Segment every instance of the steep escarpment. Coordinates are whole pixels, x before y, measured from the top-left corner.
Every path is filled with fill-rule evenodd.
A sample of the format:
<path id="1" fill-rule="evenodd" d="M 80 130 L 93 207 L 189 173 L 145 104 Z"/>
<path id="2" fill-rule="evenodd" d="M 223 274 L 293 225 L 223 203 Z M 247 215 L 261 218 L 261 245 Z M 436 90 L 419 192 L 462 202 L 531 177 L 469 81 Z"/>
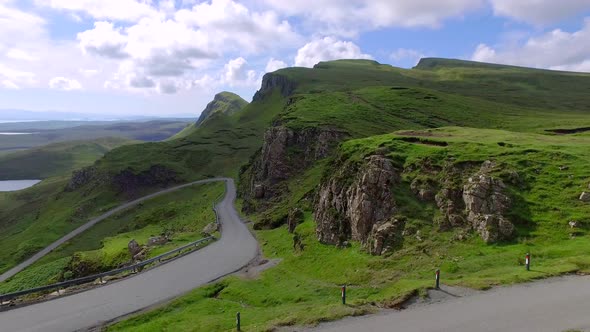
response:
<path id="1" fill-rule="evenodd" d="M 279 125 L 268 129 L 265 133 L 262 148 L 256 153 L 247 167 L 243 168 L 241 175 L 241 194 L 245 201 L 244 207 L 246 212 L 253 212 L 257 210 L 262 210 L 288 192 L 284 182 L 295 175 L 300 174 L 318 160 L 328 157 L 337 144 L 346 137 L 347 133 L 336 128 L 324 127 L 306 128 L 297 130 Z"/>
<path id="2" fill-rule="evenodd" d="M 253 97 L 253 101 L 259 101 L 269 96 L 272 92 L 276 90 L 280 92 L 283 97 L 287 97 L 293 94 L 297 86 L 297 82 L 284 75 L 279 73 L 266 73 L 263 77 L 261 88 L 257 91 Z"/>

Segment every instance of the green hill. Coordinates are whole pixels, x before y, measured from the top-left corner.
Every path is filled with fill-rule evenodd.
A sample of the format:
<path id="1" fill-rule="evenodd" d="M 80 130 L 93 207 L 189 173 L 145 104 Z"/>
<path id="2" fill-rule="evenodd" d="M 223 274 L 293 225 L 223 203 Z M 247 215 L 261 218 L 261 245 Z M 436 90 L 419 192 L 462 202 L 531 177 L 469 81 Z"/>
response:
<path id="1" fill-rule="evenodd" d="M 70 218 L 82 219 L 97 212 L 97 206 L 108 206 L 171 184 L 218 175 L 239 178 L 240 206 L 252 221 L 266 256 L 284 260 L 257 280 L 230 279 L 179 299 L 164 309 L 119 324 L 112 329 L 170 329 L 230 330 L 233 318 L 225 315 L 240 308 L 250 318 L 248 329 L 263 330 L 369 312 L 377 306 L 394 307 L 399 301 L 431 285 L 432 271 L 441 266 L 449 284 L 481 287 L 588 269 L 587 204 L 577 199 L 590 181 L 590 173 L 586 172 L 588 135 L 584 128 L 590 128 L 590 75 L 440 59 L 424 59 L 415 69 L 402 69 L 366 60 L 343 60 L 320 63 L 313 68 L 286 68 L 266 75 L 252 102 L 239 111 L 212 111 L 205 120 L 168 141 L 125 146 L 114 149 L 83 172 L 19 194 L 6 195 L 11 207 L 4 213 L 0 202 L 0 220 L 8 220 L 12 231 L 0 241 L 0 249 L 16 257 L 6 268 L 34 252 L 35 246 L 16 246 L 11 241 L 33 238 L 36 246 L 42 246 L 72 228 Z M 486 208 L 473 203 L 473 191 L 484 190 L 473 179 L 487 181 L 497 211 L 483 221 Z M 351 307 L 338 306 L 337 285 L 347 283 L 356 285 Z M 539 268 L 535 273 L 523 273 L 518 259 L 528 250 L 533 251 Z M 207 313 L 212 318 L 195 325 L 194 317 Z M 303 220 L 294 219 L 296 209 L 303 210 Z M 35 212 L 23 208 L 33 200 Z M 104 229 L 103 236 L 116 236 Z M 283 226 L 289 223 L 294 235 Z"/>
<path id="2" fill-rule="evenodd" d="M 206 121 L 218 114 L 231 116 L 231 115 L 244 109 L 249 103 L 243 99 L 238 95 L 227 91 L 216 94 L 213 100 L 207 104 L 206 108 L 203 110 L 196 123 L 186 127 L 183 131 L 172 137 L 172 139 L 179 139 L 188 136 L 204 123 Z"/>

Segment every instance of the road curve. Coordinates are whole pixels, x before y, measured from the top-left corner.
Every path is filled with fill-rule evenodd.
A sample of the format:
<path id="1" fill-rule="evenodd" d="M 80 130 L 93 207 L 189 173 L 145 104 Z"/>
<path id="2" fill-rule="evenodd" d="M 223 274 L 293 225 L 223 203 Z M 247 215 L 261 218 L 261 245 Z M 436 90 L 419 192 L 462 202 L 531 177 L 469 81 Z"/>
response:
<path id="1" fill-rule="evenodd" d="M 549 280 L 498 288 L 492 290 L 428 305 L 420 306 L 406 310 L 356 318 L 348 318 L 337 322 L 325 324 L 311 331 L 331 332 L 384 331 L 423 332 L 463 332 L 514 331 L 559 332 L 571 329 L 587 331 L 590 327 L 590 276 L 569 276 Z"/>
<path id="2" fill-rule="evenodd" d="M 165 194 L 185 188 L 193 185 L 221 181 L 224 179 L 213 178 L 213 179 L 202 180 L 166 189 L 132 201 L 121 205 L 89 221 L 83 225 L 69 233 L 35 254 L 29 258 L 8 271 L 0 275 L 0 282 L 2 282 L 17 274 L 61 245 L 82 233 L 98 223 L 108 218 L 117 213 L 139 204 L 145 201 L 156 197 Z"/>
<path id="3" fill-rule="evenodd" d="M 238 270 L 255 258 L 258 253 L 258 244 L 246 226 L 240 219 L 234 205 L 236 191 L 233 179 L 210 179 L 205 182 L 226 181 L 226 194 L 223 200 L 216 206 L 223 229 L 219 240 L 200 250 L 163 265 L 126 279 L 80 293 L 0 313 L 0 331 L 33 331 L 54 332 L 74 331 L 89 328 L 183 294 L 190 290 Z"/>

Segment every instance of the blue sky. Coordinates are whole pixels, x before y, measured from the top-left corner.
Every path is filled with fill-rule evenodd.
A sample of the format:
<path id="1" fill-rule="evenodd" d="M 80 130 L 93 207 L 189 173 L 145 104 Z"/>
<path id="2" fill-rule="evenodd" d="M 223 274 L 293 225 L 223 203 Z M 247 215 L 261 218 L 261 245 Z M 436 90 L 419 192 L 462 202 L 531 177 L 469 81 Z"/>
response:
<path id="1" fill-rule="evenodd" d="M 383 63 L 410 68 L 423 56 L 456 58 L 562 70 L 590 72 L 590 0 L 336 0 L 175 0 L 0 0 L 0 119 L 2 109 L 53 110 L 121 115 L 159 115 L 198 114 L 217 92 L 226 90 L 235 92 L 250 100 L 265 72 L 293 65 L 310 67 L 319 61 L 343 58 L 371 58 Z"/>

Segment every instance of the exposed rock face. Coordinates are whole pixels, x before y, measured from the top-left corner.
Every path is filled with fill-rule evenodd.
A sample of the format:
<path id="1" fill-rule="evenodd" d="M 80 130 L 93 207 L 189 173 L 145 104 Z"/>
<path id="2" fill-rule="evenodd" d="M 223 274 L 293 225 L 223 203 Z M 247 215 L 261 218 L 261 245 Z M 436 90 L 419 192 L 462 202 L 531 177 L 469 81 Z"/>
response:
<path id="1" fill-rule="evenodd" d="M 175 172 L 161 165 L 153 165 L 148 170 L 140 172 L 136 174 L 131 169 L 127 169 L 114 176 L 112 182 L 113 186 L 120 192 L 126 193 L 131 196 L 135 195 L 138 190 L 142 187 L 159 185 L 166 186 L 177 182 L 177 176 Z"/>
<path id="2" fill-rule="evenodd" d="M 282 126 L 276 126 L 268 129 L 265 133 L 262 149 L 252 161 L 249 169 L 241 175 L 243 183 L 248 183 L 250 187 L 241 189 L 241 194 L 245 199 L 244 207 L 254 206 L 247 200 L 254 198 L 259 200 L 275 198 L 285 192 L 284 188 L 279 185 L 285 180 L 296 174 L 301 172 L 318 160 L 327 157 L 332 150 L 347 134 L 339 130 L 331 128 L 311 128 L 295 130 Z"/>
<path id="3" fill-rule="evenodd" d="M 373 225 L 373 229 L 371 233 L 368 241 L 370 245 L 369 250 L 372 255 L 382 255 L 391 252 L 395 249 L 400 247 L 403 243 L 403 233 L 405 225 L 405 221 L 403 220 L 394 219 L 381 225 L 377 224 Z"/>
<path id="4" fill-rule="evenodd" d="M 360 241 L 366 248 L 373 231 L 379 231 L 379 226 L 386 223 L 391 217 L 395 210 L 395 204 L 392 196 L 391 189 L 394 184 L 400 181 L 399 175 L 394 168 L 390 160 L 380 155 L 374 155 L 366 158 L 365 163 L 356 169 L 342 169 L 341 173 L 322 183 L 320 187 L 314 215 L 317 222 L 316 233 L 321 242 L 331 244 L 340 244 L 350 239 Z M 392 227 L 385 227 L 379 236 L 384 238 L 386 243 L 387 237 L 382 236 Z"/>
<path id="5" fill-rule="evenodd" d="M 512 203 L 510 198 L 505 193 L 506 187 L 502 180 L 493 177 L 486 173 L 485 165 L 479 173 L 469 179 L 463 190 L 463 198 L 466 208 L 467 220 L 471 223 L 474 230 L 478 232 L 484 241 L 488 243 L 509 239 L 513 234 L 515 230 L 514 226 L 505 216 L 509 209 Z"/>
<path id="6" fill-rule="evenodd" d="M 266 96 L 270 94 L 274 89 L 278 89 L 283 97 L 288 97 L 295 91 L 296 87 L 296 83 L 290 80 L 285 76 L 279 74 L 271 73 L 266 73 L 263 77 L 261 89 L 256 92 L 253 98 L 253 101 L 257 101 L 261 100 Z"/>
<path id="7" fill-rule="evenodd" d="M 142 249 L 141 247 L 136 240 L 132 239 L 128 244 L 128 249 L 131 257 L 133 257 L 140 253 Z"/>
<path id="8" fill-rule="evenodd" d="M 78 189 L 93 181 L 97 180 L 101 177 L 97 169 L 93 166 L 89 166 L 73 172 L 69 182 L 66 186 L 65 191 L 73 191 Z"/>
<path id="9" fill-rule="evenodd" d="M 295 229 L 298 225 L 304 221 L 304 213 L 301 209 L 297 208 L 294 208 L 289 211 L 288 219 L 287 221 L 289 233 L 293 233 Z"/>
<path id="10" fill-rule="evenodd" d="M 590 194 L 586 192 L 584 192 L 580 195 L 579 200 L 585 202 L 590 202 Z"/>
<path id="11" fill-rule="evenodd" d="M 443 219 L 439 221 L 439 227 L 443 230 L 445 230 L 456 227 L 461 227 L 465 226 L 465 220 L 462 214 L 464 210 L 464 203 L 462 199 L 462 191 L 452 186 L 449 182 L 445 182 L 442 189 L 436 194 L 435 199 L 436 202 L 443 215 Z"/>

